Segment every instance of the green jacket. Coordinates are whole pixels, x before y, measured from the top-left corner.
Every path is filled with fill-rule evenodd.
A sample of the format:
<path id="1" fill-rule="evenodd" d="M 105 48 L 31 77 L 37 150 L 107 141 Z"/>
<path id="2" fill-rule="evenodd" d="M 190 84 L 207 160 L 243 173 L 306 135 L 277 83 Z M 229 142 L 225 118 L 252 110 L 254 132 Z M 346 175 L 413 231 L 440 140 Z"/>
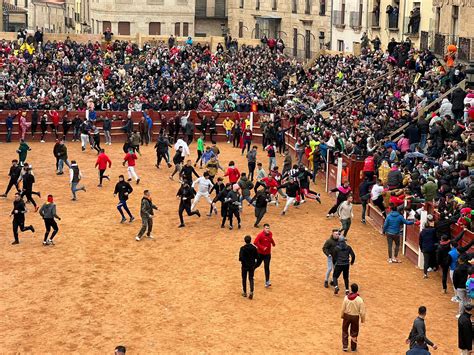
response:
<path id="1" fill-rule="evenodd" d="M 25 161 L 27 156 L 27 152 L 32 149 L 28 146 L 26 142 L 22 142 L 19 147 L 17 151 L 19 155 L 19 160 L 21 161 Z"/>
<path id="2" fill-rule="evenodd" d="M 433 201 L 437 194 L 438 187 L 437 183 L 436 183 L 432 181 L 429 181 L 423 185 L 422 188 L 422 193 L 426 201 Z"/>

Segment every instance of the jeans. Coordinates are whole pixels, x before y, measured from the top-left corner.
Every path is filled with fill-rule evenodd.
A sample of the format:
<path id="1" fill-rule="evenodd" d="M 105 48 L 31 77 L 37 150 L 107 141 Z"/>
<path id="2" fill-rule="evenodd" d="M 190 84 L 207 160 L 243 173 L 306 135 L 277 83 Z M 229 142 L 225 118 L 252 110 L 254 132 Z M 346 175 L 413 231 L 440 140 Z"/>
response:
<path id="1" fill-rule="evenodd" d="M 325 279 L 325 281 L 328 281 L 334 266 L 333 267 L 333 262 L 332 255 L 328 255 L 327 258 L 327 269 Z"/>
<path id="2" fill-rule="evenodd" d="M 132 218 L 133 217 L 129 209 L 126 201 L 122 200 L 120 200 L 117 206 L 117 208 L 123 219 L 125 219 L 125 216 L 122 210 L 123 208 L 127 213 L 130 218 Z"/>
<path id="3" fill-rule="evenodd" d="M 256 162 L 248 162 L 248 167 L 249 171 L 248 176 L 249 180 L 253 181 L 254 177 L 254 173 L 256 166 Z"/>
<path id="4" fill-rule="evenodd" d="M 80 139 L 80 127 L 74 127 L 73 132 L 73 140 L 75 140 L 75 141 Z"/>
<path id="5" fill-rule="evenodd" d="M 76 186 L 78 186 L 78 182 L 71 182 L 71 188 L 73 199 L 76 199 L 76 192 L 81 190 L 84 191 L 85 189 L 85 187 L 83 186 L 79 188 Z"/>
<path id="6" fill-rule="evenodd" d="M 394 242 L 395 244 L 394 257 L 397 258 L 398 256 L 400 244 L 400 235 L 388 234 L 387 233 L 388 252 L 389 259 L 392 259 L 392 246 Z"/>
<path id="7" fill-rule="evenodd" d="M 465 288 L 462 289 L 458 288 L 456 290 L 455 288 L 456 295 L 459 299 L 459 313 L 457 314 L 461 315 L 462 314 L 464 310 L 464 306 L 469 303 L 470 303 L 470 300 L 467 294 L 467 292 Z"/>
<path id="8" fill-rule="evenodd" d="M 277 164 L 276 157 L 269 157 L 269 169 L 270 171 L 273 170 L 273 166 L 274 168 Z"/>
<path id="9" fill-rule="evenodd" d="M 110 144 L 111 142 L 111 131 L 109 130 L 105 130 L 104 133 L 105 138 L 105 142 L 106 144 Z"/>
<path id="10" fill-rule="evenodd" d="M 254 293 L 254 268 L 250 268 L 244 267 L 243 264 L 241 268 L 242 282 L 243 292 L 246 293 L 247 291 L 247 274 L 248 276 L 250 287 L 250 293 Z"/>
<path id="11" fill-rule="evenodd" d="M 349 219 L 341 219 L 341 223 L 344 236 L 346 238 L 351 225 L 351 218 L 347 218 Z"/>
<path id="12" fill-rule="evenodd" d="M 425 148 L 427 141 L 427 134 L 421 134 L 421 137 L 419 145 L 422 150 Z"/>
<path id="13" fill-rule="evenodd" d="M 66 159 L 67 160 L 59 159 L 58 162 L 58 172 L 61 173 L 63 172 L 64 164 L 66 164 L 70 169 L 70 162 Z"/>
<path id="14" fill-rule="evenodd" d="M 7 128 L 6 141 L 7 143 L 11 142 L 12 130 L 11 128 Z"/>
<path id="15" fill-rule="evenodd" d="M 270 268 L 271 254 L 264 255 L 259 253 L 258 255 L 257 262 L 255 266 L 255 269 L 259 267 L 262 263 L 263 261 L 264 265 L 265 276 L 265 280 L 267 283 L 270 279 Z"/>

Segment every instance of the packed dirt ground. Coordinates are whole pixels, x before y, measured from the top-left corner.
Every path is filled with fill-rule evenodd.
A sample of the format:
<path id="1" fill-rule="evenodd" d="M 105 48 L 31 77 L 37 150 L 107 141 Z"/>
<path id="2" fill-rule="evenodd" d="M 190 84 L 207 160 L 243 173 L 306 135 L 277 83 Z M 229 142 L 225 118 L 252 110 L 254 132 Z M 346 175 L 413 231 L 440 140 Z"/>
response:
<path id="1" fill-rule="evenodd" d="M 58 208 L 60 230 L 54 247 L 42 247 L 44 225 L 38 213 L 28 212 L 26 220 L 37 228 L 36 234 L 20 233 L 20 245 L 9 245 L 13 239 L 9 215 L 14 193 L 0 200 L 0 223 L 2 227 L 0 275 L 0 353 L 111 353 L 116 345 L 125 345 L 130 353 L 297 353 L 330 354 L 342 353 L 340 313 L 343 295 L 334 296 L 332 290 L 323 288 L 326 260 L 321 249 L 332 228 L 339 226 L 338 220 L 325 217 L 335 197 L 322 194 L 322 206 L 312 201 L 280 217 L 282 207 L 271 206 L 263 221 L 270 223 L 276 244 L 272 254 L 272 288 L 264 289 L 263 266 L 256 271 L 256 292 L 253 301 L 242 297 L 238 252 L 246 233 L 254 236 L 260 231 L 253 227 L 254 219 L 253 209 L 244 204 L 242 230 L 221 229 L 218 217 L 185 217 L 186 228 L 178 229 L 178 182 L 167 179 L 171 170 L 155 168 L 155 153 L 152 146 L 144 147 L 136 169 L 142 180 L 131 196 L 129 205 L 138 221 L 121 225 L 112 191 L 119 174 L 126 174 L 126 168 L 122 167 L 122 144 L 116 143 L 106 149 L 113 162 L 112 169 L 108 170 L 112 180 L 97 188 L 96 152 L 88 150 L 82 153 L 78 143 L 68 143 L 70 159 L 76 159 L 83 172 L 87 193 L 78 192 L 78 202 L 71 201 L 67 166 L 63 176 L 55 176 L 53 142 L 43 144 L 32 142 L 27 161 L 31 163 L 38 182 L 34 188 L 43 194 L 37 201 L 41 206 L 47 194 L 53 194 Z M 451 294 L 442 294 L 439 274 L 423 281 L 421 272 L 405 258 L 401 264 L 387 264 L 386 240 L 369 225 L 359 223 L 360 210 L 358 206 L 348 240 L 356 252 L 356 263 L 351 269 L 351 281 L 358 283 L 367 307 L 367 321 L 361 328 L 359 339 L 359 354 L 403 354 L 407 349 L 405 342 L 419 305 L 427 306 L 427 336 L 440 346 L 436 354 L 457 354 L 457 304 L 450 302 Z M 134 241 L 140 227 L 139 204 L 143 189 L 149 189 L 160 210 L 155 217 L 154 240 Z M 0 144 L 3 157 L 0 161 L 0 192 L 4 191 L 11 159 L 16 157 L 17 143 Z M 246 162 L 239 152 L 220 142 L 222 165 L 234 159 L 241 171 L 246 171 Z M 268 159 L 259 147 L 259 159 L 266 167 Z M 201 199 L 199 206 L 201 212 L 208 210 L 207 202 Z M 323 191 L 322 181 L 312 189 Z M 192 159 L 197 156 L 192 145 Z"/>

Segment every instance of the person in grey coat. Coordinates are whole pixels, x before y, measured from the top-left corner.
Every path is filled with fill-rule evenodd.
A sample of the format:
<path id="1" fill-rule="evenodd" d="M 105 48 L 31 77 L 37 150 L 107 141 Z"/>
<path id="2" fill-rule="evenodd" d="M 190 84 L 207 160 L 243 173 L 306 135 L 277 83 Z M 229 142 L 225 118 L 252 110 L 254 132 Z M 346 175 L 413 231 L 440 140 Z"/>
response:
<path id="1" fill-rule="evenodd" d="M 48 195 L 47 202 L 43 204 L 39 211 L 40 216 L 43 218 L 45 225 L 46 231 L 44 237 L 43 246 L 54 245 L 53 240 L 57 233 L 59 229 L 55 219 L 62 220 L 57 214 L 56 209 L 56 205 L 53 199 L 53 195 Z M 53 233 L 49 239 L 49 233 L 51 232 L 51 228 L 53 229 Z"/>
<path id="2" fill-rule="evenodd" d="M 146 231 L 147 233 L 147 238 L 154 239 L 151 233 L 153 228 L 153 224 L 154 210 L 158 210 L 157 206 L 152 203 L 151 194 L 149 190 L 145 190 L 142 198 L 141 203 L 140 213 L 142 221 L 142 226 L 138 234 L 135 239 L 136 241 L 140 241 Z"/>

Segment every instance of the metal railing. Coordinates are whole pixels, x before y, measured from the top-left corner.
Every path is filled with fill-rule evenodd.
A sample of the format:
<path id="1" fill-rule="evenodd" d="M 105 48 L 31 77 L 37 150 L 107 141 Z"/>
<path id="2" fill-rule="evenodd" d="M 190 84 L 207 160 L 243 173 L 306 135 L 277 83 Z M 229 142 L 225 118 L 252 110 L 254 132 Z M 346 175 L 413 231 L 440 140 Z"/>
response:
<path id="1" fill-rule="evenodd" d="M 417 23 L 416 20 L 411 23 L 410 22 L 410 17 L 405 17 L 405 22 L 404 29 L 403 33 L 406 35 L 415 36 L 419 36 L 420 28 L 420 21 L 419 19 Z"/>
<path id="2" fill-rule="evenodd" d="M 399 28 L 399 14 L 389 14 L 387 17 L 387 28 L 391 30 L 398 30 Z"/>

